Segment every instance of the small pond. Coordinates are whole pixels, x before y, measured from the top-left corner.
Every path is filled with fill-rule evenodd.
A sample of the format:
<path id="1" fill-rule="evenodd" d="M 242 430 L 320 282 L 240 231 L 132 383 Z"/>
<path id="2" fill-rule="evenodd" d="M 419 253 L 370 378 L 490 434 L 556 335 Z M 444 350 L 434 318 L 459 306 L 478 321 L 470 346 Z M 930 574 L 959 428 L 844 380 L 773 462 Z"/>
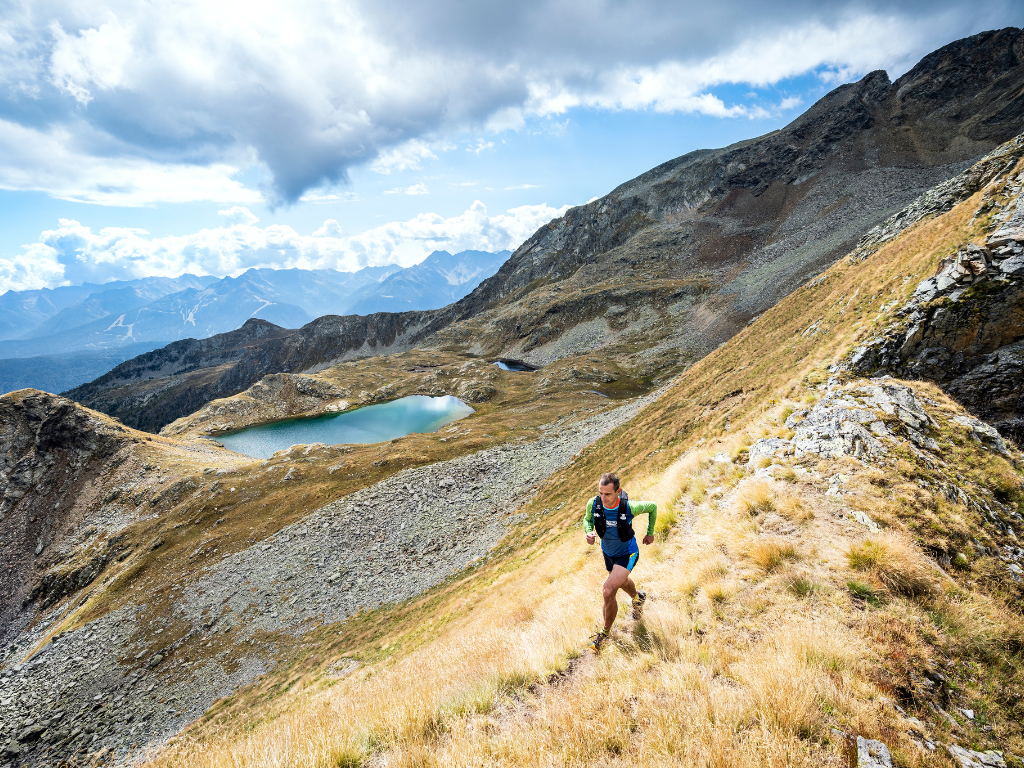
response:
<path id="1" fill-rule="evenodd" d="M 500 370 L 512 372 L 531 372 L 537 369 L 535 367 L 517 360 L 499 360 L 493 363 L 500 368 Z"/>
<path id="2" fill-rule="evenodd" d="M 454 396 L 435 397 L 415 395 L 389 402 L 365 407 L 346 412 L 315 417 L 292 419 L 246 428 L 220 436 L 216 439 L 230 450 L 256 458 L 268 458 L 276 452 L 298 444 L 324 443 L 329 444 L 360 444 L 381 442 L 397 438 L 414 432 L 427 433 L 472 414 L 474 410 Z"/>

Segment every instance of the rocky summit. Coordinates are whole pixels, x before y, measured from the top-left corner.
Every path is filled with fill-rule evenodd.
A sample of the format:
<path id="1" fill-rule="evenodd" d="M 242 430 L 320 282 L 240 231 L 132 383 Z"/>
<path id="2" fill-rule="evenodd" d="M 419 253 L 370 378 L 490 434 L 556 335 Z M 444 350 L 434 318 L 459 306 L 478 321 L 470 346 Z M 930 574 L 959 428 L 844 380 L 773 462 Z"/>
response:
<path id="1" fill-rule="evenodd" d="M 781 132 L 676 159 L 543 227 L 467 297 L 441 310 L 324 317 L 294 331 L 254 319 L 230 334 L 177 343 L 135 359 L 63 397 L 24 389 L 0 397 L 0 766 L 129 765 L 597 765 L 629 763 L 832 766 L 1024 766 L 1024 455 L 1020 450 L 1024 37 L 1009 28 L 959 41 L 933 53 L 894 83 L 880 72 L 835 90 Z M 297 417 L 324 416 L 409 395 L 457 395 L 475 413 L 431 432 L 367 445 L 298 444 L 262 460 L 227 451 L 216 439 L 225 432 Z M 611 468 L 622 474 L 631 499 L 656 502 L 655 543 L 643 547 L 635 575 L 648 593 L 643 609 L 623 610 L 599 654 L 582 654 L 601 609 L 602 563 L 579 529 L 596 478 Z"/>

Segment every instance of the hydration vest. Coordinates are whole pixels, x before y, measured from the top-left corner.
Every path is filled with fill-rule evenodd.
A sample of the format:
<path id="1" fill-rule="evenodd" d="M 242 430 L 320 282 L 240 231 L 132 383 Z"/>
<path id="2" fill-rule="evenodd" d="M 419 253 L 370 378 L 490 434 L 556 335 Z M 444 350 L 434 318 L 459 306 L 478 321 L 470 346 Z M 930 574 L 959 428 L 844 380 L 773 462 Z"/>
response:
<path id="1" fill-rule="evenodd" d="M 631 524 L 633 516 L 628 501 L 628 496 L 625 491 L 620 491 L 620 499 L 616 524 L 619 539 L 624 542 L 629 541 L 636 536 Z M 601 498 L 598 494 L 594 501 L 592 511 L 594 526 L 599 538 L 603 538 L 607 529 L 607 523 Z"/>

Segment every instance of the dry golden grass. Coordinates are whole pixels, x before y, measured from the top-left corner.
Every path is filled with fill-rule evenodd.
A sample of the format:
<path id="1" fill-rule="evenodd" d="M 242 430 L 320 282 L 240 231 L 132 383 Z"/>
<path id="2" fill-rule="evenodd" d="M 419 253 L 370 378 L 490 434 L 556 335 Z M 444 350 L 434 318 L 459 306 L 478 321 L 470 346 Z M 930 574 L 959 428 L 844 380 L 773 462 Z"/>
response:
<path id="1" fill-rule="evenodd" d="M 906 536 L 895 533 L 887 532 L 857 544 L 848 549 L 847 557 L 850 567 L 856 570 L 870 572 L 876 579 L 893 593 L 910 597 L 928 596 L 937 592 L 938 586 L 934 567 L 913 543 Z"/>
<path id="2" fill-rule="evenodd" d="M 700 504 L 705 500 L 709 484 L 706 478 L 701 477 L 697 477 L 690 482 L 688 490 L 690 499 L 693 504 Z"/>
<path id="3" fill-rule="evenodd" d="M 737 509 L 746 515 L 753 516 L 763 513 L 777 510 L 775 491 L 767 480 L 759 479 L 753 479 L 740 484 L 735 495 L 734 500 Z"/>
<path id="4" fill-rule="evenodd" d="M 758 538 L 748 545 L 746 551 L 747 556 L 760 568 L 766 572 L 775 571 L 787 562 L 798 558 L 794 545 L 790 542 L 767 538 Z"/>
<path id="5" fill-rule="evenodd" d="M 788 519 L 799 522 L 805 522 L 814 518 L 813 511 L 801 501 L 800 497 L 795 493 L 786 491 L 777 494 L 776 503 L 776 509 L 780 515 Z M 795 473 L 790 469 L 795 481 Z"/>
<path id="6" fill-rule="evenodd" d="M 797 475 L 794 469 L 791 467 L 786 466 L 776 471 L 775 476 L 779 479 L 791 483 L 797 481 Z"/>

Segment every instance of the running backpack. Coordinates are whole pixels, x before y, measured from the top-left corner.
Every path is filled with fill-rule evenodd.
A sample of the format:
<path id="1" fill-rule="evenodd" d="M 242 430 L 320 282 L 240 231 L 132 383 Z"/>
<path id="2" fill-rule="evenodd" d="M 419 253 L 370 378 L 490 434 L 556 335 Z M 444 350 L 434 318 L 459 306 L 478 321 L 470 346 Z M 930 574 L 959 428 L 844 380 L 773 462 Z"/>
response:
<path id="1" fill-rule="evenodd" d="M 617 531 L 620 540 L 624 542 L 629 541 L 636 536 L 631 524 L 633 516 L 628 501 L 628 496 L 625 491 L 620 490 L 620 501 L 617 522 Z M 603 538 L 607 529 L 605 511 L 599 494 L 594 500 L 592 512 L 594 526 L 599 538 Z"/>

